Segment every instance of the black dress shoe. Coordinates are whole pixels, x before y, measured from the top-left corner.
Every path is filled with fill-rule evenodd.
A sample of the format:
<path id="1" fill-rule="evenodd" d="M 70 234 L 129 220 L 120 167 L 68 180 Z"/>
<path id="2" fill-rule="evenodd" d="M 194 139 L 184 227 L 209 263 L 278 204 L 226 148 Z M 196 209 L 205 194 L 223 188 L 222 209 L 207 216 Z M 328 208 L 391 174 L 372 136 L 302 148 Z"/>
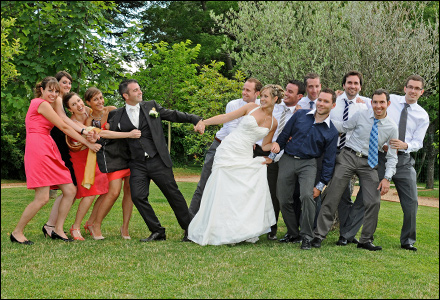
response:
<path id="1" fill-rule="evenodd" d="M 341 236 L 340 235 L 338 242 L 337 240 L 336 245 L 341 246 L 346 246 L 348 243 L 347 239 Z"/>
<path id="2" fill-rule="evenodd" d="M 311 246 L 315 248 L 320 248 L 321 246 L 322 240 L 316 237 L 314 238 L 313 238 L 311 242 Z"/>
<path id="3" fill-rule="evenodd" d="M 187 231 L 185 231 L 184 236 L 182 239 L 182 242 L 193 242 L 188 238 L 188 234 Z"/>
<path id="4" fill-rule="evenodd" d="M 417 251 L 417 248 L 410 244 L 404 244 L 406 245 L 401 245 L 401 248 L 404 249 L 412 251 Z"/>
<path id="5" fill-rule="evenodd" d="M 18 241 L 12 234 L 11 232 L 10 237 L 11 242 L 15 242 L 21 244 L 27 245 L 31 245 L 34 244 L 32 241 L 28 240 L 26 240 L 22 242 Z"/>
<path id="6" fill-rule="evenodd" d="M 65 242 L 72 242 L 75 240 L 68 238 L 64 238 L 60 236 L 54 231 L 52 231 L 51 236 L 51 238 L 55 240 L 55 239 L 59 239 Z"/>
<path id="7" fill-rule="evenodd" d="M 380 246 L 375 246 L 372 242 L 368 242 L 366 243 L 359 243 L 357 244 L 357 248 L 361 248 L 366 249 L 370 251 L 377 251 L 382 250 L 382 247 Z"/>
<path id="8" fill-rule="evenodd" d="M 267 235 L 267 239 L 270 240 L 277 240 L 277 238 L 276 234 L 272 233 L 268 233 Z"/>
<path id="9" fill-rule="evenodd" d="M 311 243 L 308 239 L 304 238 L 302 241 L 301 247 L 299 247 L 303 250 L 310 250 L 311 248 Z"/>
<path id="10" fill-rule="evenodd" d="M 300 243 L 302 240 L 302 238 L 298 236 L 299 237 L 293 237 L 289 235 L 286 235 L 285 237 L 279 240 L 279 242 L 284 243 Z"/>
<path id="11" fill-rule="evenodd" d="M 359 241 L 355 238 L 354 238 L 350 241 L 348 241 L 348 243 L 352 243 L 357 245 L 358 243 L 359 245 Z"/>
<path id="12" fill-rule="evenodd" d="M 153 232 L 148 238 L 142 239 L 141 238 L 140 242 L 146 242 L 162 240 L 166 240 L 166 236 L 165 233 L 159 232 Z"/>

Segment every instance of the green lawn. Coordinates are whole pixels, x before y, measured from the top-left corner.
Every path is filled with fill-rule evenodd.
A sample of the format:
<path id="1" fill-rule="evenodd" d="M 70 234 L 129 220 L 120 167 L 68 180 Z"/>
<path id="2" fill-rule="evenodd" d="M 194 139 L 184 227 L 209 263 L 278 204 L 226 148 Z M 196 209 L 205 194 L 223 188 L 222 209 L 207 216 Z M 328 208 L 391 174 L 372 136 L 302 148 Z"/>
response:
<path id="1" fill-rule="evenodd" d="M 269 241 L 263 235 L 258 243 L 203 247 L 193 243 L 180 242 L 183 234 L 168 204 L 154 184 L 149 198 L 163 226 L 167 228 L 167 240 L 150 243 L 140 243 L 138 239 L 148 237 L 149 231 L 135 208 L 130 226 L 131 240 L 123 240 L 118 233 L 122 218 L 120 198 L 104 222 L 102 227 L 105 240 L 96 242 L 82 231 L 87 240 L 67 243 L 56 240 L 44 239 L 41 229 L 49 214 L 53 200 L 39 212 L 27 227 L 24 234 L 36 244 L 29 247 L 9 242 L 9 236 L 25 207 L 33 198 L 34 192 L 25 188 L 2 189 L 1 214 L 1 298 L 12 298 L 273 298 L 439 298 L 439 209 L 420 206 L 418 212 L 418 252 L 412 252 L 400 249 L 399 239 L 402 216 L 400 203 L 382 202 L 378 226 L 375 236 L 375 244 L 383 246 L 384 251 L 372 252 L 360 249 L 351 244 L 345 247 L 335 246 L 339 233 L 331 232 L 320 248 L 308 251 L 300 250 L 298 244 L 287 245 Z M 179 183 L 180 188 L 188 203 L 197 183 Z M 66 232 L 73 221 L 78 203 L 76 201 L 68 216 L 65 228 Z M 286 229 L 281 217 L 278 237 L 282 237 Z"/>

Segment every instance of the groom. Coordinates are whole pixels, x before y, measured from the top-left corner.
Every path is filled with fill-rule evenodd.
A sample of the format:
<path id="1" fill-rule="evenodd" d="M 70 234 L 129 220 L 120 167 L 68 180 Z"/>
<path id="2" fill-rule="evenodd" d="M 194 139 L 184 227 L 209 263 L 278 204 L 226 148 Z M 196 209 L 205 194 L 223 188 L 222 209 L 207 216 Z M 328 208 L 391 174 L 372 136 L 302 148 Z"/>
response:
<path id="1" fill-rule="evenodd" d="M 199 123 L 201 118 L 195 115 L 163 108 L 156 101 L 143 101 L 141 88 L 135 79 L 130 79 L 122 82 L 119 86 L 119 92 L 125 101 L 127 105 L 111 112 L 109 116 L 110 130 L 128 132 L 136 128 L 141 131 L 141 137 L 135 141 L 124 139 L 116 153 L 120 156 L 127 155 L 126 160 L 131 171 L 130 178 L 131 196 L 134 203 L 152 234 L 148 237 L 139 241 L 144 242 L 166 239 L 165 229 L 161 224 L 148 200 L 150 179 L 156 184 L 165 196 L 174 212 L 181 228 L 186 231 L 182 241 L 187 241 L 187 229 L 191 220 L 186 202 L 176 183 L 172 169 L 172 163 L 162 127 L 162 120 L 180 123 L 191 123 L 195 125 Z"/>

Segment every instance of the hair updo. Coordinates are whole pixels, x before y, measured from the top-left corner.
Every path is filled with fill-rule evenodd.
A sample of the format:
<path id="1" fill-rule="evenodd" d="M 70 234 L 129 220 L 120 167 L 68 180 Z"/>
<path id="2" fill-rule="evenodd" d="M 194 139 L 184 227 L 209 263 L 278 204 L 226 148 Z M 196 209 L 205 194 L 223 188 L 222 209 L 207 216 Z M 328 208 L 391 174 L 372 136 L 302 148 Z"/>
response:
<path id="1" fill-rule="evenodd" d="M 74 92 L 69 92 L 68 94 L 64 95 L 62 101 L 63 99 L 63 103 L 64 107 L 68 108 L 68 109 L 70 108 L 69 101 L 73 96 L 78 96 L 76 97 L 80 98 L 78 94 Z"/>
<path id="2" fill-rule="evenodd" d="M 268 89 L 270 90 L 270 93 L 272 97 L 278 97 L 276 104 L 279 104 L 284 97 L 284 92 L 283 88 L 279 85 L 273 84 L 269 84 L 267 85 L 266 85 L 261 89 L 260 94 L 265 90 Z"/>
<path id="3" fill-rule="evenodd" d="M 41 82 L 37 83 L 35 87 L 35 91 L 34 92 L 36 97 L 39 98 L 42 96 L 42 93 L 40 88 L 46 89 L 46 87 L 53 88 L 59 92 L 60 91 L 60 87 L 58 82 L 56 78 L 51 76 L 47 76 L 49 77 L 44 78 Z"/>

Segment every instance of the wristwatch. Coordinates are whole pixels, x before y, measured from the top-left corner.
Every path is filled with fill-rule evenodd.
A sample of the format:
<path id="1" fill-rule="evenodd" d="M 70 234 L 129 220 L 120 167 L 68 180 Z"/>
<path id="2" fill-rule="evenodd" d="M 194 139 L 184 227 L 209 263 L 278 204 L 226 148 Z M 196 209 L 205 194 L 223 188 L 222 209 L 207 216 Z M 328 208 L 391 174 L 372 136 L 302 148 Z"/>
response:
<path id="1" fill-rule="evenodd" d="M 391 182 L 391 178 L 387 176 L 384 176 L 384 179 L 389 180 L 387 181 Z"/>

